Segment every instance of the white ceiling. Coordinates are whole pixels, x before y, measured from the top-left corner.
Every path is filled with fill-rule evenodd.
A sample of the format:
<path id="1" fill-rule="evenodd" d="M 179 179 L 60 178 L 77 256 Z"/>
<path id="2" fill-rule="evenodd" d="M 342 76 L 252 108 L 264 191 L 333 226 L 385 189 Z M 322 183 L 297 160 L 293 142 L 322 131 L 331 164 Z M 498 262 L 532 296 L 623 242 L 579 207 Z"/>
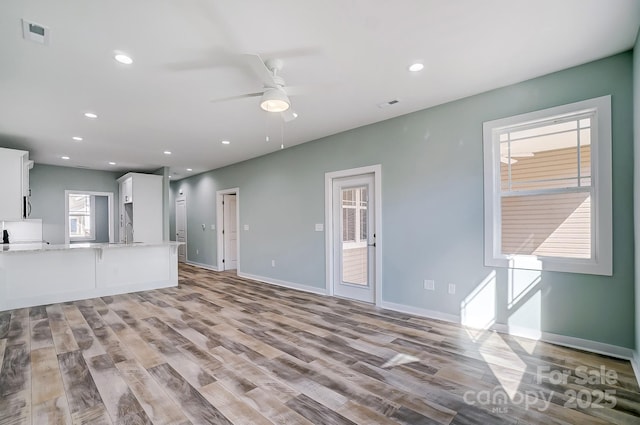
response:
<path id="1" fill-rule="evenodd" d="M 282 130 L 286 147 L 574 66 L 632 48 L 640 22 L 640 0 L 327 0 L 319 1 L 279 0 L 1 0 L 0 11 L 0 146 L 27 149 L 37 163 L 110 170 L 152 170 L 169 165 L 175 179 L 279 150 Z M 261 111 L 256 97 L 211 104 L 212 99 L 260 91 L 262 84 L 240 57 L 242 53 L 260 54 L 263 59 L 280 58 L 285 63 L 281 75 L 289 85 L 309 86 L 311 93 L 290 98 L 299 118 L 283 125 L 280 116 Z M 50 28 L 51 45 L 44 46 L 22 39 L 22 18 Z M 126 52 L 136 61 L 126 67 L 112 59 L 116 51 Z M 423 61 L 426 69 L 413 75 L 406 70 L 413 61 Z M 383 109 L 376 105 L 395 99 L 400 103 Z M 91 110 L 100 116 L 91 121 L 82 114 Z M 72 140 L 73 135 L 85 138 L 80 143 Z"/>

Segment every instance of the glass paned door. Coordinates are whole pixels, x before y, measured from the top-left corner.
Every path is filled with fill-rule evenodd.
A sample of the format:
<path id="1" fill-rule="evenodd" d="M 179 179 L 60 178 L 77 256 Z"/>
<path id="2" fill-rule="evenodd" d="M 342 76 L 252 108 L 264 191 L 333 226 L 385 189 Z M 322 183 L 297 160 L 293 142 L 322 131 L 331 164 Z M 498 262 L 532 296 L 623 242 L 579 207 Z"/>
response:
<path id="1" fill-rule="evenodd" d="M 341 189 L 342 199 L 342 281 L 346 283 L 366 286 L 368 281 L 368 263 L 367 252 L 368 248 L 367 219 L 368 185 Z"/>
<path id="2" fill-rule="evenodd" d="M 374 224 L 374 192 L 373 188 L 374 179 L 372 174 L 362 175 L 334 180 L 333 194 L 334 236 L 334 294 L 367 302 L 374 302 L 373 271 L 375 239 Z"/>

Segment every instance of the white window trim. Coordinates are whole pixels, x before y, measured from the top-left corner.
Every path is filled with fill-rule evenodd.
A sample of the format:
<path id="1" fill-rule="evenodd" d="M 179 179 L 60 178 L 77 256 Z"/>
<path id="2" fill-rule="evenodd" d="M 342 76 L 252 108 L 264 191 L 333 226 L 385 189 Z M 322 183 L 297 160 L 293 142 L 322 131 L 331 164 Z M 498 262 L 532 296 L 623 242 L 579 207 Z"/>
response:
<path id="1" fill-rule="evenodd" d="M 602 275 L 612 276 L 612 207 L 611 96 L 603 96 L 592 99 L 486 122 L 483 125 L 484 171 L 484 254 L 486 266 L 517 268 Z M 595 111 L 594 130 L 597 136 L 595 141 L 591 141 L 592 157 L 592 182 L 594 196 L 592 214 L 592 259 L 577 259 L 523 255 L 502 255 L 501 250 L 500 165 L 499 131 L 507 127 L 530 124 L 588 111 Z"/>

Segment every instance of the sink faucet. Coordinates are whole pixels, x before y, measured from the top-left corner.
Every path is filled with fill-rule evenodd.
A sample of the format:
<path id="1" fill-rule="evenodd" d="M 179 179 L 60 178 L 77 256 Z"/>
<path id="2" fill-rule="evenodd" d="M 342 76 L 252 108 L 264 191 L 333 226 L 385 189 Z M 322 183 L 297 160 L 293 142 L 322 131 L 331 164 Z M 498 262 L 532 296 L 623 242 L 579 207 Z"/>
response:
<path id="1" fill-rule="evenodd" d="M 125 244 L 130 243 L 130 242 L 133 243 L 133 233 L 134 231 L 132 222 L 128 222 L 125 226 L 124 237 L 125 241 L 124 239 Z M 131 239 L 132 239 L 129 243 L 128 238 L 128 231 L 127 233 L 128 226 L 131 226 Z"/>

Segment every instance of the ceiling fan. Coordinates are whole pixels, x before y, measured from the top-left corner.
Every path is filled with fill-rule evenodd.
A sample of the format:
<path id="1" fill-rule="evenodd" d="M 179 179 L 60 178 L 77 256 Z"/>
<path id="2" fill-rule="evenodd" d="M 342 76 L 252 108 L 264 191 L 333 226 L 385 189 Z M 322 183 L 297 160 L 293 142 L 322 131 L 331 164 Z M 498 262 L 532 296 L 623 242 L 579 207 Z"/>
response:
<path id="1" fill-rule="evenodd" d="M 251 97 L 260 97 L 260 107 L 267 112 L 280 113 L 286 122 L 290 121 L 296 118 L 298 114 L 293 111 L 289 97 L 296 95 L 303 94 L 305 90 L 299 87 L 286 86 L 285 81 L 279 74 L 283 66 L 282 60 L 278 59 L 270 59 L 263 61 L 260 56 L 252 54 L 243 54 L 242 58 L 249 64 L 256 75 L 261 81 L 264 87 L 262 91 L 212 100 L 212 102 L 220 102 Z"/>

